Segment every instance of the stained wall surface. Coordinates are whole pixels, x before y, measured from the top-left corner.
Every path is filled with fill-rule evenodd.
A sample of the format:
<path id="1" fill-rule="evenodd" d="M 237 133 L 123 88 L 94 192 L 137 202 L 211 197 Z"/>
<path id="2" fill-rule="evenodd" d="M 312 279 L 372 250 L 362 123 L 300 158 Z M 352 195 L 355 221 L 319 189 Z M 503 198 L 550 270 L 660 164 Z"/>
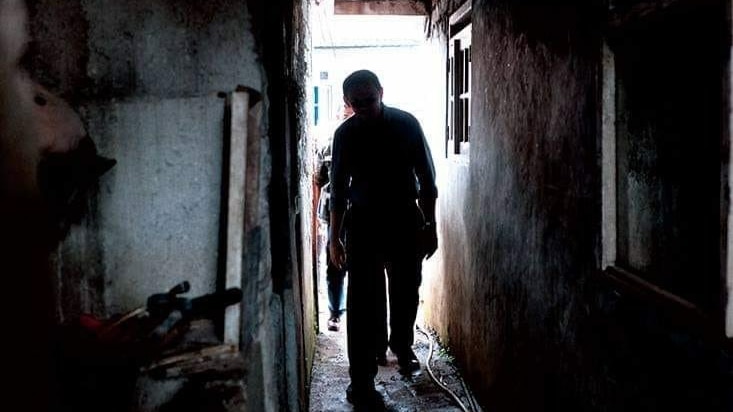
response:
<path id="1" fill-rule="evenodd" d="M 34 78 L 70 103 L 81 117 L 100 154 L 117 159 L 117 165 L 100 179 L 87 200 L 84 217 L 75 224 L 54 254 L 56 321 L 63 322 L 85 312 L 102 317 L 140 307 L 150 294 L 162 292 L 184 279 L 192 285 L 191 297 L 221 288 L 223 192 L 228 114 L 221 93 L 229 93 L 241 86 L 253 89 L 253 107 L 248 117 L 247 176 L 242 290 L 244 294 L 240 343 L 248 369 L 242 377 L 242 395 L 234 401 L 251 405 L 253 410 L 280 410 L 283 404 L 298 405 L 300 374 L 285 372 L 299 368 L 301 357 L 294 339 L 299 312 L 293 308 L 301 302 L 284 301 L 282 287 L 273 291 L 272 250 L 270 239 L 270 189 L 271 167 L 268 127 L 268 97 L 262 94 L 267 82 L 261 55 L 264 48 L 274 57 L 285 53 L 283 46 L 257 38 L 256 20 L 248 2 L 217 0 L 212 2 L 146 1 L 121 2 L 76 0 L 61 2 L 40 0 L 28 2 L 32 40 L 24 62 Z M 154 410 L 177 395 L 181 384 L 142 387 L 137 410 Z M 287 6 L 267 14 L 257 8 L 258 22 L 286 20 Z M 277 239 L 290 239 L 295 233 L 278 231 Z M 282 149 L 281 134 L 274 130 L 276 145 Z M 279 83 L 280 72 L 271 73 L 272 82 Z M 282 110 L 286 110 L 284 97 L 276 98 Z M 280 202 L 288 210 L 292 205 L 284 199 Z M 189 390 L 189 398 L 203 393 Z M 145 399 L 151 390 L 161 392 Z"/>
<path id="2" fill-rule="evenodd" d="M 717 340 L 701 335 L 698 323 L 687 323 L 659 303 L 630 294 L 604 281 L 601 264 L 602 198 L 601 154 L 603 42 L 609 38 L 606 6 L 574 2 L 550 2 L 474 1 L 472 13 L 473 29 L 470 156 L 458 160 L 444 159 L 438 220 L 440 241 L 439 272 L 426 283 L 426 321 L 436 329 L 455 356 L 485 409 L 510 411 L 565 410 L 615 411 L 678 408 L 725 410 L 731 405 L 733 366 Z M 638 93 L 615 113 L 618 119 L 636 129 L 629 133 L 649 133 L 668 143 L 670 126 L 674 136 L 696 143 L 694 149 L 667 149 L 656 146 L 630 159 L 679 157 L 674 170 L 683 173 L 686 158 L 704 157 L 709 164 L 693 173 L 697 183 L 666 178 L 680 175 L 645 165 L 644 175 L 630 171 L 629 180 L 643 182 L 664 207 L 644 212 L 647 220 L 673 222 L 680 213 L 690 213 L 704 224 L 693 231 L 680 221 L 642 241 L 635 231 L 623 232 L 633 240 L 636 250 L 647 254 L 691 239 L 678 236 L 686 230 L 699 236 L 695 247 L 677 250 L 676 260 L 694 259 L 699 272 L 665 272 L 667 284 L 688 291 L 704 306 L 720 309 L 720 290 L 718 256 L 722 256 L 716 228 L 718 193 L 707 189 L 720 185 L 718 169 L 723 163 L 707 149 L 728 138 L 709 122 L 721 121 L 724 105 L 714 93 L 725 88 L 723 67 L 728 64 L 725 48 L 716 49 L 726 34 L 722 18 L 707 20 L 715 35 L 707 39 L 718 45 L 692 47 L 708 57 L 672 68 L 671 73 L 684 73 L 696 87 L 676 87 L 674 77 L 660 72 L 656 78 L 667 87 L 661 96 L 632 83 L 650 73 L 618 75 L 616 85 Z M 632 48 L 637 26 L 614 33 Z M 683 191 L 706 194 L 674 204 L 669 201 Z M 634 204 L 645 201 L 639 192 L 628 191 L 626 200 Z M 675 14 L 677 27 L 699 24 Z M 695 122 L 709 115 L 716 118 L 696 128 Z M 677 56 L 682 62 L 695 53 Z"/>
<path id="3" fill-rule="evenodd" d="M 192 283 L 192 295 L 213 291 L 216 285 L 224 129 L 224 102 L 216 93 L 233 91 L 239 84 L 259 89 L 262 81 L 245 4 L 228 1 L 193 3 L 132 1 L 123 3 L 99 1 L 37 2 L 32 5 L 33 65 L 35 74 L 76 105 L 101 153 L 119 162 L 102 180 L 90 217 L 62 247 L 58 259 L 62 313 L 95 310 L 110 313 L 129 310 L 142 304 L 148 295 L 165 290 L 184 279 Z M 87 295 L 103 290 L 105 304 L 94 303 Z"/>

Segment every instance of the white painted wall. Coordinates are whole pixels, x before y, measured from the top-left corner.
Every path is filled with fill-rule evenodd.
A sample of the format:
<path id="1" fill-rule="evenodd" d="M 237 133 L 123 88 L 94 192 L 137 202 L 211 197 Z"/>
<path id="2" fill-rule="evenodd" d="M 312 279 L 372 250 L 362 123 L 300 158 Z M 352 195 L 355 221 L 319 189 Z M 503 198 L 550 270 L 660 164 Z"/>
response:
<path id="1" fill-rule="evenodd" d="M 162 292 L 185 279 L 191 283 L 190 297 L 214 291 L 216 283 L 221 189 L 224 100 L 215 96 L 194 97 L 160 101 L 132 101 L 91 107 L 90 134 L 99 137 L 101 151 L 115 157 L 118 163 L 102 181 L 99 203 L 100 226 L 104 252 L 103 263 L 107 275 L 106 300 L 111 313 L 125 311 L 145 303 L 145 298 L 150 294 Z"/>

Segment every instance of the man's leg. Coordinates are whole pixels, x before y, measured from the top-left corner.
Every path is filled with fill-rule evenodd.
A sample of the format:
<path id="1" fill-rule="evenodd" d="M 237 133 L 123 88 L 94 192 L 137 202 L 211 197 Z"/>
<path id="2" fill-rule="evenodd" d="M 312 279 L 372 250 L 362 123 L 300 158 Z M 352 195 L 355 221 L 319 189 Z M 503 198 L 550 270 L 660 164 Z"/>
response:
<path id="1" fill-rule="evenodd" d="M 400 357 L 411 354 L 411 349 L 414 339 L 414 328 L 419 302 L 418 290 L 421 282 L 421 261 L 413 257 L 397 257 L 388 267 L 389 281 L 390 327 L 391 331 L 389 345 L 393 352 Z"/>
<path id="2" fill-rule="evenodd" d="M 379 274 L 383 276 L 384 270 L 373 242 L 368 223 L 361 226 L 353 225 L 348 241 L 347 250 L 349 278 L 347 293 L 347 347 L 351 384 L 347 395 L 350 401 L 356 404 L 374 401 L 378 395 L 374 388 L 374 378 L 377 372 L 377 366 L 375 357 L 377 332 L 376 328 L 375 315 L 379 310 L 378 287 Z"/>
<path id="3" fill-rule="evenodd" d="M 387 300 L 386 281 L 383 268 L 377 278 L 376 301 L 376 305 L 374 314 L 376 347 L 375 352 L 377 363 L 382 366 L 386 366 L 387 362 L 386 357 L 386 353 L 388 346 L 387 312 Z"/>
<path id="4" fill-rule="evenodd" d="M 350 267 L 350 277 L 348 286 L 347 307 L 348 312 L 347 321 L 347 346 L 352 381 L 363 378 L 370 381 L 376 374 L 376 365 L 374 356 L 376 349 L 375 341 L 376 325 L 374 313 L 377 309 L 376 301 L 377 291 L 377 285 L 375 273 L 376 266 L 373 262 L 371 265 L 365 263 L 361 268 Z"/>
<path id="5" fill-rule="evenodd" d="M 389 279 L 390 332 L 389 346 L 398 357 L 400 366 L 406 373 L 419 369 L 419 363 L 412 350 L 414 339 L 414 328 L 419 302 L 418 290 L 422 279 L 422 257 L 419 252 L 419 232 L 422 225 L 422 216 L 416 208 L 412 208 L 403 212 L 394 214 L 403 218 L 395 221 L 393 241 L 389 244 L 387 271 Z"/>

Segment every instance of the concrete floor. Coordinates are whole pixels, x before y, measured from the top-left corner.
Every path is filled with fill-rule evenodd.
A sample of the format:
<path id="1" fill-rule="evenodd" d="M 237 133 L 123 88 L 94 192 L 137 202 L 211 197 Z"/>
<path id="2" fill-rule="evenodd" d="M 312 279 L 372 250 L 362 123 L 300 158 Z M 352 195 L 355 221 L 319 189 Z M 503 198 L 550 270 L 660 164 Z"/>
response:
<path id="1" fill-rule="evenodd" d="M 346 347 L 345 317 L 342 318 L 341 331 L 331 332 L 326 329 L 328 315 L 325 278 L 319 276 L 318 292 L 319 319 L 320 331 L 318 335 L 316 355 L 314 361 L 310 394 L 310 412 L 337 412 L 354 410 L 350 403 L 346 400 L 345 391 L 349 383 Z M 388 366 L 380 367 L 375 381 L 377 389 L 383 397 L 387 411 L 403 412 L 414 411 L 459 412 L 463 410 L 451 396 L 432 380 L 426 368 L 426 361 L 430 355 L 430 338 L 416 330 L 414 350 L 422 366 L 421 370 L 409 377 L 405 377 L 398 373 L 396 357 L 388 350 Z M 479 407 L 473 407 L 459 374 L 445 350 L 439 346 L 437 342 L 433 342 L 433 352 L 430 365 L 434 375 L 460 399 L 468 411 L 480 411 Z M 320 264 L 326 265 L 322 257 Z"/>

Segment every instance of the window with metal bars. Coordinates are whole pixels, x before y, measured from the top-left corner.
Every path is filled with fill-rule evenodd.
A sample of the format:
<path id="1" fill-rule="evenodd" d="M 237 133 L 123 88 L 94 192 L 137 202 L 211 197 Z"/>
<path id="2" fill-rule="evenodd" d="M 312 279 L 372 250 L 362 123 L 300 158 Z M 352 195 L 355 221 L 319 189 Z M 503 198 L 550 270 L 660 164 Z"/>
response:
<path id="1" fill-rule="evenodd" d="M 467 156 L 469 152 L 471 116 L 470 108 L 471 104 L 471 24 L 468 24 L 451 37 L 449 45 L 448 78 L 448 123 L 446 141 L 446 156 L 461 155 Z"/>

